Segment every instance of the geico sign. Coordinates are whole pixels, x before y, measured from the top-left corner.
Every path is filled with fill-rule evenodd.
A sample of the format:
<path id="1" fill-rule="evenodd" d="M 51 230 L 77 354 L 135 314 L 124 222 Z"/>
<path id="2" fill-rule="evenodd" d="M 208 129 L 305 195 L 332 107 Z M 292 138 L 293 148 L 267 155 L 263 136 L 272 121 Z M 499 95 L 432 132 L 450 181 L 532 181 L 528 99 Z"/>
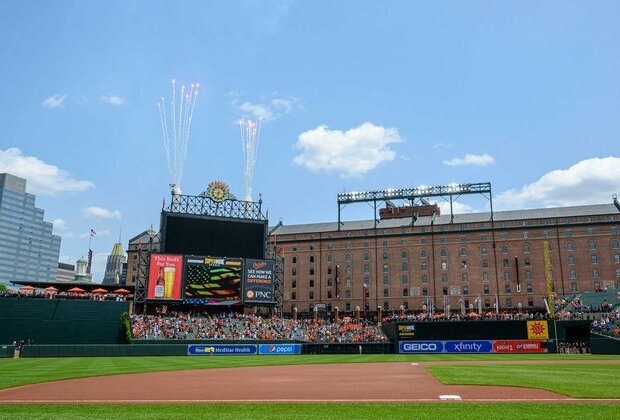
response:
<path id="1" fill-rule="evenodd" d="M 438 345 L 434 343 L 407 343 L 403 344 L 403 350 L 406 351 L 437 351 L 438 349 Z"/>

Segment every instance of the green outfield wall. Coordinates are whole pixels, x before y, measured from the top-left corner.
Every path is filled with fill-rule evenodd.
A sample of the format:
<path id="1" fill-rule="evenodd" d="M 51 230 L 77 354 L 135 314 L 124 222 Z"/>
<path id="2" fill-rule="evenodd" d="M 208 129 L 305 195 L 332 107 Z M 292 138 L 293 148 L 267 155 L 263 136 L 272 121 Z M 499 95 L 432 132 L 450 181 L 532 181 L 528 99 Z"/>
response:
<path id="1" fill-rule="evenodd" d="M 121 331 L 121 314 L 128 311 L 129 302 L 78 300 L 46 299 L 0 299 L 0 344 L 12 344 L 16 341 L 22 341 L 37 344 L 118 344 L 123 342 Z"/>

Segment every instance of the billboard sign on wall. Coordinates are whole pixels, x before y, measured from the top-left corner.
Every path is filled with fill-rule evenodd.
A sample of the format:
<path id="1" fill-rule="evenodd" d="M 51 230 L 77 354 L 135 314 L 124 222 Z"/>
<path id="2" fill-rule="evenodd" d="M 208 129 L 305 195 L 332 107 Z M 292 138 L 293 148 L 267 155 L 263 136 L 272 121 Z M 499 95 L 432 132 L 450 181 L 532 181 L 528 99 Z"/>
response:
<path id="1" fill-rule="evenodd" d="M 403 354 L 412 353 L 441 353 L 444 349 L 444 345 L 442 341 L 399 341 L 399 353 Z"/>
<path id="2" fill-rule="evenodd" d="M 239 344 L 220 344 L 194 345 L 188 345 L 188 355 L 257 355 L 257 344 L 252 344 L 243 345 Z"/>
<path id="3" fill-rule="evenodd" d="M 208 257 L 187 257 L 185 265 L 185 278 L 186 282 L 185 295 L 185 301 L 189 303 L 196 303 L 214 305 L 233 305 L 241 303 L 241 278 L 242 274 L 243 260 L 236 258 Z"/>
<path id="4" fill-rule="evenodd" d="M 465 341 L 445 341 L 445 352 L 450 353 L 489 353 L 493 351 L 493 346 L 491 341 L 483 340 L 469 340 Z"/>
<path id="5" fill-rule="evenodd" d="M 496 353 L 541 353 L 549 351 L 544 345 L 547 341 L 535 340 L 496 340 L 493 344 L 493 351 Z"/>
<path id="6" fill-rule="evenodd" d="M 258 350 L 260 355 L 297 355 L 301 354 L 302 347 L 301 344 L 260 344 Z"/>
<path id="7" fill-rule="evenodd" d="M 181 255 L 159 254 L 154 253 L 150 255 L 149 275 L 148 282 L 147 299 L 160 300 L 181 300 L 181 279 L 183 258 Z"/>
<path id="8" fill-rule="evenodd" d="M 526 322 L 527 326 L 527 335 L 528 339 L 549 339 L 549 333 L 548 324 L 546 320 L 542 320 L 536 321 L 529 320 Z"/>
<path id="9" fill-rule="evenodd" d="M 243 302 L 246 304 L 274 304 L 274 260 L 245 259 L 245 269 L 243 287 Z"/>

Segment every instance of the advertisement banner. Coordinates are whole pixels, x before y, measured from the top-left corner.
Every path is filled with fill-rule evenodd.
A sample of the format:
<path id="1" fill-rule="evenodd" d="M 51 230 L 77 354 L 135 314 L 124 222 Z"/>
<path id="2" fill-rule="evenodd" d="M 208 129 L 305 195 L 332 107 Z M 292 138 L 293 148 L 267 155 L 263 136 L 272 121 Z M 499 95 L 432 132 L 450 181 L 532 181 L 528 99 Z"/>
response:
<path id="1" fill-rule="evenodd" d="M 493 351 L 497 353 L 543 353 L 548 351 L 546 347 L 544 347 L 545 341 L 527 340 L 497 340 L 493 342 Z"/>
<path id="2" fill-rule="evenodd" d="M 491 341 L 481 340 L 467 340 L 463 341 L 445 341 L 445 352 L 450 353 L 488 353 L 492 352 L 493 348 Z"/>
<path id="3" fill-rule="evenodd" d="M 533 321 L 527 320 L 527 329 L 528 339 L 549 339 L 548 325 L 546 320 Z"/>
<path id="4" fill-rule="evenodd" d="M 237 258 L 204 257 L 187 257 L 185 265 L 185 278 L 186 282 L 185 295 L 185 299 L 187 303 L 220 305 L 233 305 L 241 303 L 240 288 L 241 290 L 241 280 L 243 261 Z"/>
<path id="5" fill-rule="evenodd" d="M 251 344 L 244 345 L 236 344 L 216 344 L 210 345 L 188 345 L 187 355 L 219 355 L 223 356 L 230 355 L 257 355 L 257 344 Z"/>
<path id="6" fill-rule="evenodd" d="M 439 341 L 399 341 L 399 353 L 440 353 L 444 351 L 444 346 L 443 342 Z"/>
<path id="7" fill-rule="evenodd" d="M 397 331 L 399 339 L 410 339 L 414 337 L 415 337 L 415 325 L 413 324 L 398 324 L 397 329 Z"/>
<path id="8" fill-rule="evenodd" d="M 302 347 L 301 344 L 260 344 L 257 352 L 261 355 L 297 355 L 301 354 Z"/>
<path id="9" fill-rule="evenodd" d="M 274 260 L 245 259 L 245 267 L 243 287 L 243 302 L 246 304 L 272 304 L 275 302 L 274 297 Z"/>
<path id="10" fill-rule="evenodd" d="M 183 258 L 181 255 L 159 254 L 153 253 L 150 257 L 149 275 L 147 293 L 147 299 L 160 300 L 181 300 L 181 279 Z"/>

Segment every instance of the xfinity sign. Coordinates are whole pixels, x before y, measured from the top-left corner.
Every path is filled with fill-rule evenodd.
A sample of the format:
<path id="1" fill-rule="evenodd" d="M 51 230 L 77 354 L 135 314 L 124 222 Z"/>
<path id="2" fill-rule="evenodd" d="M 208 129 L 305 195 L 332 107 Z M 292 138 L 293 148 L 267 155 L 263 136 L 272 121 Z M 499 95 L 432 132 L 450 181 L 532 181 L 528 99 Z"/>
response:
<path id="1" fill-rule="evenodd" d="M 399 353 L 441 353 L 444 351 L 444 347 L 443 342 L 439 341 L 399 341 Z"/>
<path id="2" fill-rule="evenodd" d="M 451 353 L 489 353 L 493 351 L 493 346 L 491 341 L 482 340 L 478 341 L 472 341 L 446 341 L 445 346 L 446 352 Z"/>

